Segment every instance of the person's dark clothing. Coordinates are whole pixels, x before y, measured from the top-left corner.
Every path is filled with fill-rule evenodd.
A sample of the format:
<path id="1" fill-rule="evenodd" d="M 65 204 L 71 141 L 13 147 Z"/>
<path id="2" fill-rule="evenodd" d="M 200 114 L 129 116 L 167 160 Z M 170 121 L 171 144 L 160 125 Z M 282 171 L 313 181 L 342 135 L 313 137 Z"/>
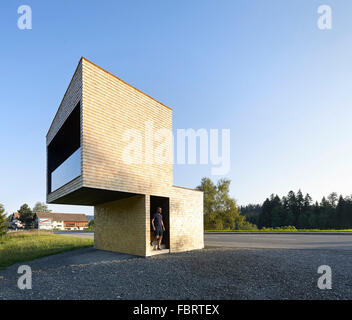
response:
<path id="1" fill-rule="evenodd" d="M 162 220 L 162 215 L 160 213 L 156 213 L 154 216 L 154 222 L 155 230 L 154 232 L 155 236 L 161 236 L 163 235 Z"/>
<path id="2" fill-rule="evenodd" d="M 163 236 L 163 232 L 162 228 L 157 228 L 159 229 L 156 228 L 154 232 L 154 235 L 157 236 Z"/>
<path id="3" fill-rule="evenodd" d="M 160 213 L 156 213 L 154 216 L 154 225 L 157 230 L 158 227 L 162 228 L 162 215 Z"/>

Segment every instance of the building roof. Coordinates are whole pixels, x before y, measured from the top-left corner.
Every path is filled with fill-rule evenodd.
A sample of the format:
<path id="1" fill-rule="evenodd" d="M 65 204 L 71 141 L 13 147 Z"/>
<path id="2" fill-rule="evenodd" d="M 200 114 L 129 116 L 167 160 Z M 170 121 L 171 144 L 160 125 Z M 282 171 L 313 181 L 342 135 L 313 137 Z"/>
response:
<path id="1" fill-rule="evenodd" d="M 14 212 L 13 215 L 14 218 L 19 219 L 20 218 L 20 214 L 18 212 Z"/>
<path id="2" fill-rule="evenodd" d="M 133 86 L 115 75 L 99 66 L 86 58 L 82 56 L 71 79 L 71 81 L 68 87 L 67 87 L 66 91 L 54 118 L 56 117 L 60 109 L 62 103 L 70 87 L 71 83 L 74 78 L 75 75 L 78 70 L 82 60 L 84 60 L 99 69 L 113 77 L 137 91 L 149 98 L 155 101 L 164 107 L 172 111 L 172 109 L 149 95 Z M 47 137 L 53 125 L 53 122 L 52 122 L 46 135 Z"/>
<path id="3" fill-rule="evenodd" d="M 73 221 L 88 222 L 88 219 L 86 215 L 84 214 L 78 214 L 62 213 L 42 212 L 37 212 L 36 214 L 38 218 L 48 218 L 53 220 L 54 221 Z"/>

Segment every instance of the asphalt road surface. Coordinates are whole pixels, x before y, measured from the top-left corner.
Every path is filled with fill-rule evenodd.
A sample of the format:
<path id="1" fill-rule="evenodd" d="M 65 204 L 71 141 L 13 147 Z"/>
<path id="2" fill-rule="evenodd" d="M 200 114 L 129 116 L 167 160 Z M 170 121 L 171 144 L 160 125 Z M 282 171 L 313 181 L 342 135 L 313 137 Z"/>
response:
<path id="1" fill-rule="evenodd" d="M 352 250 L 352 234 L 340 234 L 342 235 L 325 233 L 307 234 L 298 233 L 282 234 L 270 234 L 257 233 L 253 234 L 231 233 L 205 233 L 205 247 L 208 248 L 218 247 L 225 248 L 234 248 L 283 249 L 333 249 Z M 55 233 L 88 238 L 94 238 L 94 232 L 57 232 Z"/>
<path id="2" fill-rule="evenodd" d="M 352 250 L 352 234 L 348 235 L 324 234 L 320 233 L 314 234 L 299 234 L 295 233 L 285 234 L 243 234 L 239 233 L 233 234 L 211 234 L 207 233 L 205 236 L 205 245 L 209 247 L 221 247 L 226 248 L 230 247 L 241 248 L 254 248 L 285 249 L 337 249 Z"/>

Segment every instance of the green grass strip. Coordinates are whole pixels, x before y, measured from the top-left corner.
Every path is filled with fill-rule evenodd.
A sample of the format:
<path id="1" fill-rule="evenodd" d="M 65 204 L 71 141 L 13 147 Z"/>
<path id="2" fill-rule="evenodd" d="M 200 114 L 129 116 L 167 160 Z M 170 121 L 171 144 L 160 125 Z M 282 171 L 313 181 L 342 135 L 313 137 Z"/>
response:
<path id="1" fill-rule="evenodd" d="M 52 234 L 50 233 L 32 231 L 34 232 L 13 232 L 8 234 L 0 239 L 0 269 L 3 269 L 15 263 L 33 260 L 38 258 L 63 252 L 76 249 L 89 247 L 93 246 L 94 241 L 91 239 Z"/>

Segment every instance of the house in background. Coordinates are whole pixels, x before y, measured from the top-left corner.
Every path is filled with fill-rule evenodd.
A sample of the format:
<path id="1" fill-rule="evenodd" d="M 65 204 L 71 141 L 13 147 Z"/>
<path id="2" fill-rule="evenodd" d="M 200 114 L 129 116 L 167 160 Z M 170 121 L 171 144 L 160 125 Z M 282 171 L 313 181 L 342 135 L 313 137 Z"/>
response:
<path id="1" fill-rule="evenodd" d="M 69 214 L 61 213 L 41 212 L 37 212 L 34 217 L 35 227 L 41 230 L 51 230 L 55 229 L 64 230 L 83 230 L 88 227 L 88 217 L 84 214 Z"/>
<path id="2" fill-rule="evenodd" d="M 23 229 L 24 227 L 23 223 L 20 220 L 20 214 L 18 212 L 14 212 L 11 216 L 11 218 L 9 224 L 9 228 L 12 229 L 16 230 L 19 229 Z"/>

